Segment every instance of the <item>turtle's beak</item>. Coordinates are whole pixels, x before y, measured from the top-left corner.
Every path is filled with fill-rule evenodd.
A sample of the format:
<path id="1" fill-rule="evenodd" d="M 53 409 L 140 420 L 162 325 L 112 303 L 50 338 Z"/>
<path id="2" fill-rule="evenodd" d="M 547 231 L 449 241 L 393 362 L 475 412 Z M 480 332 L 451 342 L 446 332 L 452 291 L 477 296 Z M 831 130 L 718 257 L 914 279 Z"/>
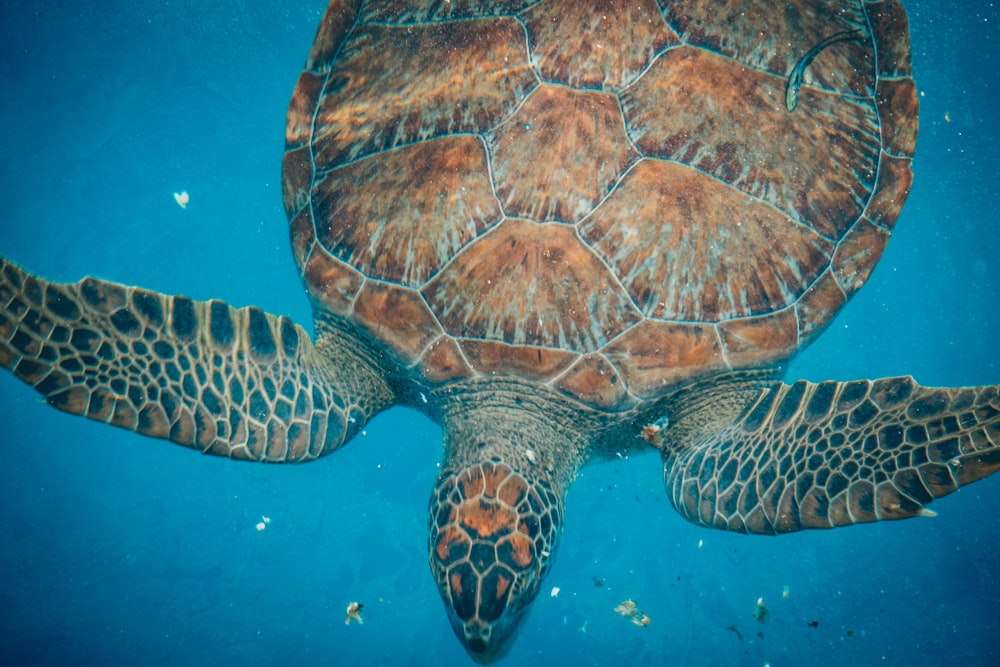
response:
<path id="1" fill-rule="evenodd" d="M 492 460 L 457 471 L 446 470 L 440 475 L 430 507 L 430 564 L 455 632 L 471 657 L 481 664 L 489 663 L 503 656 L 509 648 L 519 621 L 538 592 L 542 578 L 547 571 L 560 532 L 562 511 L 560 498 L 544 482 L 532 479 L 500 462 Z"/>
<path id="2" fill-rule="evenodd" d="M 528 608 L 522 605 L 518 610 L 506 609 L 493 623 L 485 622 L 476 616 L 465 622 L 458 616 L 455 608 L 446 601 L 446 605 L 453 630 L 472 659 L 479 664 L 489 664 L 504 656 L 512 645 L 519 622 Z"/>

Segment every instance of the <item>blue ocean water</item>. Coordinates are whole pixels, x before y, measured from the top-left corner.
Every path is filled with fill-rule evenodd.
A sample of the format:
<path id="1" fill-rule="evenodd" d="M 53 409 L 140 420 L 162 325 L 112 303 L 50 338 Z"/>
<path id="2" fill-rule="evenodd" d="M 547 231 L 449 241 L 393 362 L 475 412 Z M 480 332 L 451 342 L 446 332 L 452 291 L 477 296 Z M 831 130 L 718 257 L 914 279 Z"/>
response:
<path id="1" fill-rule="evenodd" d="M 450 629 L 426 563 L 426 507 L 440 452 L 440 430 L 417 413 L 397 409 L 380 416 L 342 452 L 306 466 L 235 464 L 57 412 L 40 404 L 36 394 L 3 372 L 0 382 L 0 663 L 41 665 L 176 665 L 465 664 L 469 661 Z M 325 2 L 5 0 L 0 9 L 0 252 L 50 279 L 74 281 L 87 274 L 203 299 L 218 297 L 238 306 L 253 304 L 309 325 L 310 312 L 292 261 L 279 191 L 286 104 L 311 41 Z M 568 495 L 565 533 L 553 568 L 505 664 L 825 665 L 1000 665 L 1000 479 L 985 480 L 933 504 L 940 517 L 770 538 L 731 535 L 690 525 L 675 514 L 664 493 L 657 456 L 588 466 Z M 789 378 L 848 379 L 911 373 L 926 386 L 1000 383 L 1000 220 L 995 202 L 1000 161 L 1000 10 L 994 3 L 908 1 L 922 113 L 915 186 L 891 243 L 873 277 L 820 340 L 790 365 Z M 653 623 L 637 629 L 611 611 L 624 598 L 634 598 Z M 344 609 L 352 599 L 365 603 L 365 625 L 343 625 Z M 753 620 L 755 601 L 762 597 L 771 614 L 766 625 Z M 188 208 L 177 207 L 173 192 L 190 192 Z"/>

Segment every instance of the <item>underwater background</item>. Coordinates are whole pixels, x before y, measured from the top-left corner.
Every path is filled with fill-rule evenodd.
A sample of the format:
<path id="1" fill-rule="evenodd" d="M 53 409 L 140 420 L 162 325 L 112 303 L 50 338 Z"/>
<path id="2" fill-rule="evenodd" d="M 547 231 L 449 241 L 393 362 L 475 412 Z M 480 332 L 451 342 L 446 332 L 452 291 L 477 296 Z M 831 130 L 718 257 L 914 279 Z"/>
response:
<path id="1" fill-rule="evenodd" d="M 234 463 L 60 413 L 43 405 L 30 388 L 0 372 L 0 663 L 7 665 L 430 665 L 470 663 L 448 623 L 427 564 L 426 508 L 440 453 L 441 430 L 417 413 L 397 408 L 383 414 L 338 454 L 301 467 Z M 324 2 L 3 0 L 0 4 L 0 253 L 53 280 L 75 281 L 87 274 L 199 299 L 221 298 L 236 306 L 254 304 L 308 326 L 312 317 L 289 250 L 280 183 L 286 105 L 325 6 Z M 939 517 L 769 538 L 734 535 L 693 526 L 674 513 L 663 488 L 656 454 L 588 466 L 568 494 L 565 530 L 555 563 L 504 664 L 811 665 L 997 665 L 1000 657 L 1000 475 L 932 504 Z M 789 364 L 789 379 L 848 379 L 910 374 L 931 387 L 1000 383 L 1000 185 L 1000 9 L 994 2 L 907 1 L 921 111 L 915 185 L 886 253 L 871 279 L 814 345 Z M 636 628 L 612 609 L 632 597 L 653 622 Z M 365 625 L 344 625 L 345 607 L 362 601 Z M 767 624 L 753 618 L 758 597 L 770 612 Z M 191 193 L 186 210 L 175 204 L 173 192 Z"/>

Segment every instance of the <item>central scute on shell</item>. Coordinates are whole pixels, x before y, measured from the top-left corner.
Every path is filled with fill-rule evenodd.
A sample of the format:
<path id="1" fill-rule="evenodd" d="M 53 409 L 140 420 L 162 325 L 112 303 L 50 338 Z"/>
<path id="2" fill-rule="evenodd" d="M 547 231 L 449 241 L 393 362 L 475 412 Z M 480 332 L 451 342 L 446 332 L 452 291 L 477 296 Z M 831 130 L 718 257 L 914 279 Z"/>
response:
<path id="1" fill-rule="evenodd" d="M 285 196 L 297 261 L 317 307 L 349 319 L 393 352 L 425 387 L 482 374 L 504 373 L 542 382 L 596 407 L 614 408 L 657 395 L 678 382 L 730 369 L 776 365 L 812 338 L 865 280 L 878 259 L 908 190 L 915 129 L 883 133 L 878 120 L 893 108 L 909 114 L 917 103 L 911 78 L 896 76 L 891 53 L 874 69 L 872 27 L 859 4 L 830 13 L 812 7 L 795 27 L 776 17 L 769 32 L 732 6 L 704 13 L 697 2 L 674 3 L 663 13 L 653 0 L 624 3 L 478 2 L 446 3 L 335 3 L 327 13 L 290 105 L 284 170 Z M 785 108 L 783 88 L 796 61 L 835 20 L 860 35 L 821 53 L 824 66 L 810 69 L 794 115 Z"/>

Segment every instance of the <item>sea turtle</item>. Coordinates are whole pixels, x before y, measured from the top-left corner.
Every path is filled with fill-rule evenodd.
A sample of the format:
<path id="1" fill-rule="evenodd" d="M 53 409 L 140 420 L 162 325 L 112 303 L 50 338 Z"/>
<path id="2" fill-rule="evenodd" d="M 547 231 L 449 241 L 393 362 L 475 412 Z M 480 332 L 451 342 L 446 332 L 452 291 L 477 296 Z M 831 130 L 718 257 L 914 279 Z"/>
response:
<path id="1" fill-rule="evenodd" d="M 335 451 L 390 405 L 411 406 L 443 426 L 445 454 L 429 508 L 429 561 L 456 633 L 474 660 L 487 662 L 501 656 L 548 569 L 562 529 L 565 492 L 584 463 L 619 453 L 659 450 L 668 497 L 683 516 L 700 525 L 765 535 L 930 514 L 924 505 L 1000 468 L 1000 392 L 997 387 L 925 389 L 909 378 L 783 384 L 782 364 L 817 335 L 868 277 L 885 246 L 910 187 L 918 104 L 910 67 L 907 18 L 898 1 L 827 0 L 737 1 L 335 0 L 329 5 L 292 98 L 287 123 L 284 188 L 293 252 L 314 309 L 315 338 L 285 317 L 87 278 L 75 284 L 52 283 L 0 259 L 0 363 L 61 409 L 225 457 L 272 462 L 305 462 Z"/>

